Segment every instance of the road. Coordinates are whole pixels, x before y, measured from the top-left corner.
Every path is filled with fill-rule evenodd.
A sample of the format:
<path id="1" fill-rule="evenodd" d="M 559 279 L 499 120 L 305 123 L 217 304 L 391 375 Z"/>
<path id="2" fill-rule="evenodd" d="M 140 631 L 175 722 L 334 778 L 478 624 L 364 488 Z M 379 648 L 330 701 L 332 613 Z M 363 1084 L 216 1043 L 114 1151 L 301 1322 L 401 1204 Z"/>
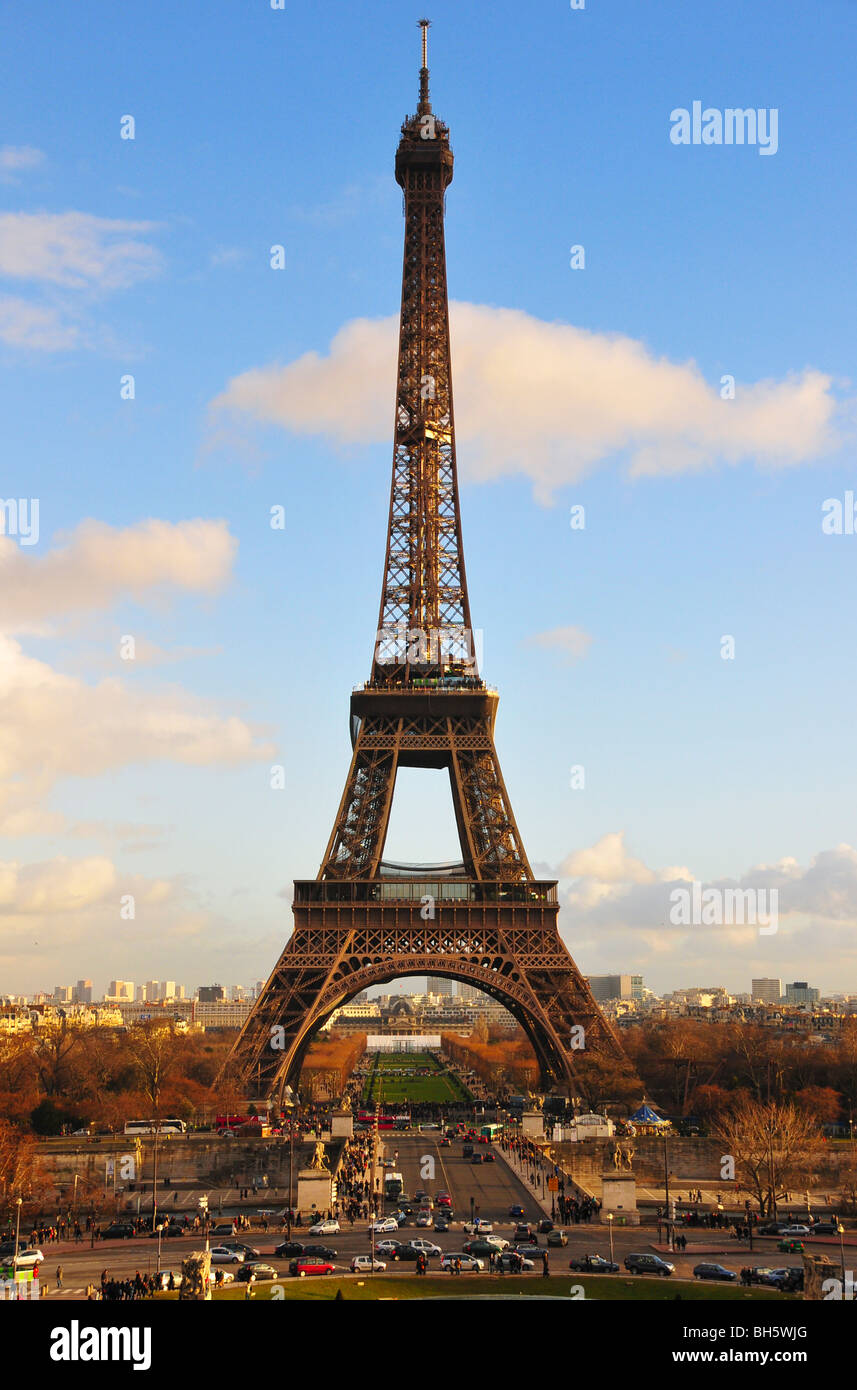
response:
<path id="1" fill-rule="evenodd" d="M 507 1213 L 510 1205 L 520 1204 L 534 1223 L 543 1213 L 499 1154 L 494 1163 L 475 1166 L 463 1157 L 461 1143 L 442 1149 L 439 1133 L 383 1135 L 383 1145 L 390 1157 L 398 1150 L 397 1168 L 402 1172 L 408 1194 L 422 1188 L 433 1194 L 445 1188 L 452 1196 L 456 1219 L 451 1231 L 440 1234 L 406 1225 L 399 1238 L 419 1235 L 435 1241 L 444 1251 L 460 1251 L 466 1237 L 461 1222 L 469 1219 L 471 1196 L 475 1213 L 492 1221 L 496 1233 L 511 1240 L 514 1223 Z M 52 1298 L 82 1299 L 88 1282 L 98 1285 L 103 1268 L 115 1279 L 156 1270 L 158 1240 L 142 1238 L 129 1241 L 101 1242 L 94 1248 L 66 1243 L 43 1247 L 46 1258 L 44 1269 Z M 695 1246 L 729 1245 L 719 1232 L 688 1230 L 688 1250 L 668 1257 L 676 1266 L 677 1277 L 691 1278 L 694 1264 L 705 1258 L 738 1271 L 745 1264 L 779 1267 L 801 1264 L 800 1255 L 786 1255 L 776 1251 L 776 1238 L 757 1238 L 752 1256 L 743 1250 L 733 1254 L 694 1254 Z M 549 1250 L 551 1272 L 567 1269 L 569 1259 L 589 1253 L 610 1257 L 610 1236 L 604 1226 L 594 1224 L 567 1227 L 568 1246 Z M 315 1240 L 335 1248 L 337 1269 L 346 1271 L 354 1254 L 367 1254 L 370 1247 L 367 1225 L 363 1220 L 331 1237 L 308 1237 L 306 1226 L 295 1230 L 292 1238 L 304 1242 Z M 650 1250 L 658 1235 L 655 1227 L 614 1229 L 613 1253 L 619 1264 L 629 1252 Z M 272 1227 L 266 1234 L 257 1229 L 239 1237 L 255 1247 L 283 1276 L 289 1277 L 288 1260 L 273 1258 L 273 1248 L 285 1237 Z M 202 1245 L 200 1234 L 162 1241 L 161 1268 L 179 1273 L 183 1256 Z M 388 1263 L 388 1273 L 413 1274 L 413 1263 Z M 63 1264 L 65 1290 L 59 1294 L 56 1289 L 56 1264 Z M 839 1253 L 817 1242 L 812 1248 L 827 1253 L 835 1263 Z M 434 1165 L 434 1178 L 423 1175 L 430 1171 L 429 1159 Z"/>

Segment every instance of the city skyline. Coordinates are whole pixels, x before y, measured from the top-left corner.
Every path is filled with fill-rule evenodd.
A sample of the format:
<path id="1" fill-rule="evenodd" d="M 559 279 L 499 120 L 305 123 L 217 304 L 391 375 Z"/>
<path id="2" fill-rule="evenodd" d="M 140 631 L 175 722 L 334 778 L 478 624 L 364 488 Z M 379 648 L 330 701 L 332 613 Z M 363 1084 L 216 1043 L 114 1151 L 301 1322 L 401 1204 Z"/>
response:
<path id="1" fill-rule="evenodd" d="M 433 16 L 432 100 L 453 129 L 457 171 L 446 214 L 465 549 L 486 678 L 502 691 L 497 747 L 536 874 L 561 879 L 561 933 L 584 975 L 631 970 L 666 992 L 690 978 L 811 980 L 825 995 L 857 975 L 857 836 L 846 782 L 826 774 L 850 733 L 855 669 L 841 620 L 854 528 L 824 525 L 852 497 L 853 323 L 840 289 L 852 267 L 846 227 L 855 201 L 847 30 L 855 17 L 791 10 L 774 55 L 769 40 L 780 7 L 723 5 L 721 33 L 690 33 L 672 0 L 654 18 L 619 3 L 608 27 L 594 11 L 531 15 L 529 48 L 521 52 L 511 5 L 468 15 L 441 4 Z M 95 67 L 72 13 L 57 14 L 49 59 L 38 20 L 20 11 L 9 21 L 22 62 L 9 74 L 0 231 L 2 395 L 7 434 L 6 515 L 0 624 L 0 701 L 7 737 L 0 807 L 0 991 L 20 994 L 76 975 L 82 946 L 95 942 L 105 978 L 149 979 L 166 947 L 178 975 L 265 977 L 290 931 L 290 880 L 315 874 L 341 789 L 350 688 L 370 670 L 388 477 L 402 218 L 391 166 L 400 120 L 415 104 L 414 30 L 370 4 L 355 31 L 341 3 L 320 15 L 242 15 L 214 4 L 205 31 L 155 0 L 128 47 L 123 14 L 104 8 L 101 24 L 117 65 Z M 676 146 L 669 117 L 702 94 L 715 106 L 779 110 L 778 150 Z M 401 777 L 387 856 L 442 862 L 456 845 L 448 793 Z M 778 893 L 778 923 L 670 922 L 671 894 L 696 882 L 704 890 Z M 821 141 L 840 177 L 831 181 L 812 156 Z M 616 70 L 615 23 L 628 45 Z M 824 55 L 823 91 L 811 68 Z"/>

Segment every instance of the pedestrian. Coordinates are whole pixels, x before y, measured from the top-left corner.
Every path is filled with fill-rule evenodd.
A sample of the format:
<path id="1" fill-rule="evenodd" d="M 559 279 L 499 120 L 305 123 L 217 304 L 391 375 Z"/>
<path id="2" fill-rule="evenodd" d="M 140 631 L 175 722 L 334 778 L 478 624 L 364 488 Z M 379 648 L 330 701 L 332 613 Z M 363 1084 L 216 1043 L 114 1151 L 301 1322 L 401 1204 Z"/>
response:
<path id="1" fill-rule="evenodd" d="M 62 1291 L 63 1285 L 62 1281 L 63 1277 L 63 1267 L 58 1264 L 56 1271 L 57 1289 Z"/>
<path id="2" fill-rule="evenodd" d="M 545 1278 L 549 1277 L 549 1258 L 547 1250 L 542 1251 L 543 1277 Z"/>

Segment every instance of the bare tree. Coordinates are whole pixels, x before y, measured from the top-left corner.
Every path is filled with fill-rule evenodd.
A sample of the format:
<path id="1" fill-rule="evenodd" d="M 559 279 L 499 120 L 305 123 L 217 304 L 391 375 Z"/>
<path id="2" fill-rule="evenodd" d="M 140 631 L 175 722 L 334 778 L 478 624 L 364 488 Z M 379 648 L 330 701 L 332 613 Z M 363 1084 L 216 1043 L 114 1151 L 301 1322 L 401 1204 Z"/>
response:
<path id="1" fill-rule="evenodd" d="M 746 1095 L 729 1111 L 720 1115 L 713 1125 L 713 1133 L 724 1145 L 724 1154 L 733 1157 L 737 1187 L 754 1197 L 762 1216 L 774 1216 L 779 1202 L 791 1190 L 802 1185 L 807 1180 L 822 1145 L 821 1135 L 816 1120 L 789 1102 L 762 1103 Z"/>

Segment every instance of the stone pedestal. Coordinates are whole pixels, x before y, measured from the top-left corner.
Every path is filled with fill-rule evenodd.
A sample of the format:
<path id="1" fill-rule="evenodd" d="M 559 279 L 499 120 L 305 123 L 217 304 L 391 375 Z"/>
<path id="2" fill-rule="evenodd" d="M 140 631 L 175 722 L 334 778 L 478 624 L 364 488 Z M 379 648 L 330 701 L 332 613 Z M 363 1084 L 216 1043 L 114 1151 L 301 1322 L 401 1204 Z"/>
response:
<path id="1" fill-rule="evenodd" d="M 334 1138 L 340 1137 L 353 1138 L 353 1113 L 350 1111 L 334 1111 L 331 1118 L 331 1137 Z"/>
<path id="2" fill-rule="evenodd" d="M 324 1216 L 333 1204 L 333 1186 L 334 1180 L 332 1174 L 310 1169 L 305 1169 L 298 1172 L 297 1189 L 297 1205 L 304 1219 L 313 1216 L 313 1212 L 317 1212 L 319 1217 Z"/>
<path id="3" fill-rule="evenodd" d="M 607 1212 L 611 1212 L 614 1218 L 614 1224 L 636 1225 L 640 1224 L 640 1215 L 637 1208 L 636 1181 L 632 1174 L 622 1174 L 611 1172 L 602 1175 L 602 1206 L 599 1219 L 603 1225 L 606 1221 Z"/>
<path id="4" fill-rule="evenodd" d="M 522 1134 L 529 1137 L 543 1137 L 544 1133 L 544 1116 L 542 1112 L 538 1111 L 524 1112 L 522 1116 Z"/>

